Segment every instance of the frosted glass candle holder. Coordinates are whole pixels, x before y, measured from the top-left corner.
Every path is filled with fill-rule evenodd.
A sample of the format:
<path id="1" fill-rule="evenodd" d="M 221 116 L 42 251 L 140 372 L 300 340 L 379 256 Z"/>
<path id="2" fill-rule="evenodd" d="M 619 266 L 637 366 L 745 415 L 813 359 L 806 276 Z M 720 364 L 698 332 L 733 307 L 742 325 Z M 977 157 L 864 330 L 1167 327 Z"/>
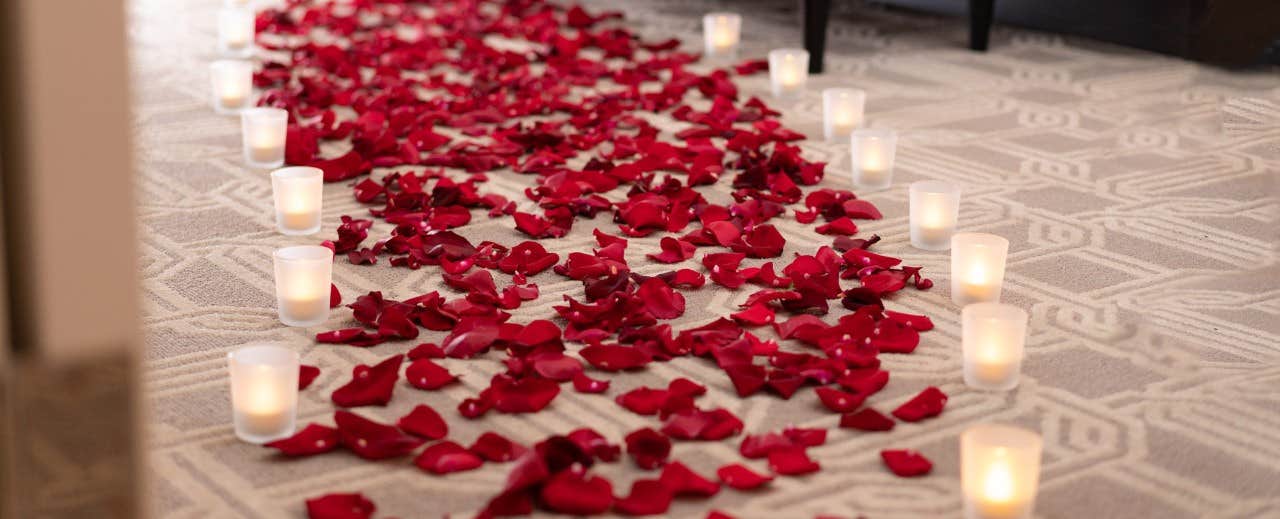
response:
<path id="1" fill-rule="evenodd" d="M 864 118 L 865 92 L 859 89 L 847 88 L 828 88 L 823 90 L 823 120 L 824 134 L 827 141 L 836 142 L 848 137 L 857 127 L 861 125 Z"/>
<path id="2" fill-rule="evenodd" d="M 321 223 L 323 188 L 323 171 L 316 167 L 298 166 L 284 168 L 273 171 L 271 175 L 277 226 L 280 233 L 288 235 L 308 235 L 320 231 Z"/>
<path id="3" fill-rule="evenodd" d="M 271 108 L 250 108 L 241 112 L 244 153 L 246 162 L 253 167 L 268 169 L 277 168 L 284 164 L 285 146 L 288 118 L 288 113 L 285 109 Z"/>
<path id="4" fill-rule="evenodd" d="M 850 137 L 853 180 L 854 186 L 867 189 L 883 189 L 891 186 L 896 153 L 896 134 L 893 130 L 883 129 L 860 129 L 853 131 Z"/>
<path id="5" fill-rule="evenodd" d="M 961 435 L 961 476 L 965 519 L 1025 519 L 1031 517 L 1038 488 L 1042 447 L 1042 439 L 1037 433 L 1016 427 L 992 424 L 980 424 L 966 429 Z"/>
<path id="6" fill-rule="evenodd" d="M 735 57 L 740 38 L 741 18 L 739 14 L 726 12 L 715 12 L 704 15 L 703 20 L 704 44 L 704 56 L 708 59 L 718 61 L 729 61 Z"/>
<path id="7" fill-rule="evenodd" d="M 260 444 L 290 436 L 294 433 L 298 390 L 299 358 L 297 352 L 285 347 L 270 345 L 249 345 L 228 353 L 228 363 L 230 376 L 232 411 L 235 435 L 248 443 Z"/>
<path id="8" fill-rule="evenodd" d="M 1028 313 L 1020 308 L 1010 305 L 998 303 L 976 303 L 965 306 L 962 310 L 962 333 L 963 377 L 968 386 L 982 390 L 1006 391 L 1015 388 L 1018 384 L 1027 331 Z"/>
<path id="9" fill-rule="evenodd" d="M 256 30 L 254 12 L 246 6 L 237 6 L 228 4 L 219 11 L 217 20 L 218 32 L 218 50 L 224 56 L 234 58 L 247 58 L 252 56 L 254 52 L 254 39 Z"/>
<path id="10" fill-rule="evenodd" d="M 238 60 L 219 60 L 210 64 L 210 74 L 212 86 L 212 100 L 215 111 L 221 114 L 237 114 L 244 109 L 252 106 L 253 72 L 253 62 Z"/>
<path id="11" fill-rule="evenodd" d="M 808 73 L 809 53 L 802 49 L 778 49 L 770 52 L 768 56 L 772 93 L 777 98 L 797 98 L 803 92 L 807 81 Z"/>
<path id="12" fill-rule="evenodd" d="M 953 303 L 961 306 L 981 302 L 999 302 L 1002 289 L 1009 240 L 996 235 L 981 233 L 956 233 L 951 239 L 951 287 Z"/>
<path id="13" fill-rule="evenodd" d="M 910 184 L 909 195 L 910 240 L 913 247 L 924 250 L 939 251 L 950 249 L 953 235 L 957 226 L 960 198 L 960 189 L 957 185 L 942 181 L 920 181 Z"/>
<path id="14" fill-rule="evenodd" d="M 274 254 L 274 267 L 278 313 L 280 321 L 288 326 L 303 327 L 316 326 L 328 320 L 332 272 L 333 252 L 324 246 L 294 246 L 277 249 Z"/>
<path id="15" fill-rule="evenodd" d="M 253 4 L 253 0 L 224 0 L 224 6 L 233 7 L 252 8 Z"/>

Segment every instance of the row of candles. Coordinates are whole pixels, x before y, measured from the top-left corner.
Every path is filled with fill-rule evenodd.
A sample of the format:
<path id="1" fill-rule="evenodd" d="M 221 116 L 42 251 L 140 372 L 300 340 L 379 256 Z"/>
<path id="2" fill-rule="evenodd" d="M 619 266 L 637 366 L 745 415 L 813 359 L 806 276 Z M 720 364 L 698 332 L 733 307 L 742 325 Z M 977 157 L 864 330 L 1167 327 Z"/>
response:
<path id="1" fill-rule="evenodd" d="M 256 107 L 253 92 L 255 15 L 248 0 L 226 0 L 217 18 L 217 49 L 224 59 L 214 61 L 209 67 L 212 89 L 212 103 L 215 113 L 240 116 L 243 157 L 248 166 L 257 169 L 272 169 L 271 176 L 276 228 L 283 235 L 308 235 L 317 233 L 321 227 L 323 188 L 323 171 L 317 168 L 303 166 L 283 167 L 289 114 L 285 109 Z M 300 358 L 296 351 L 285 346 L 270 344 L 251 344 L 228 353 L 234 430 L 238 438 L 247 442 L 259 444 L 290 436 L 295 432 Z M 305 245 L 279 248 L 272 254 L 278 318 L 285 325 L 299 327 L 317 326 L 328 320 L 333 251 L 323 246 Z"/>
<path id="2" fill-rule="evenodd" d="M 1029 315 L 1018 307 L 999 303 L 1009 242 L 996 234 L 956 233 L 960 196 L 959 186 L 942 181 L 920 181 L 908 186 L 910 243 L 921 250 L 951 251 L 952 301 L 961 306 L 963 377 L 968 386 L 986 390 L 1008 390 L 1017 386 Z M 284 235 L 307 235 L 320 230 L 323 172 L 314 167 L 283 167 L 288 114 L 284 109 L 254 107 L 253 96 L 253 54 L 253 13 L 238 0 L 230 0 L 219 16 L 219 50 L 228 58 L 210 64 L 215 111 L 240 116 L 245 161 L 254 168 L 275 169 L 271 174 L 277 228 Z M 997 519 L 1029 517 L 1037 488 L 1042 440 L 1035 432 L 1004 425 L 980 424 L 961 434 L 961 474 L 966 518 Z M 290 436 L 295 428 L 299 358 L 296 350 L 274 345 L 248 345 L 229 354 L 233 415 L 237 437 L 254 444 Z M 849 138 L 853 162 L 852 181 L 859 188 L 882 189 L 891 186 L 897 138 L 893 130 L 862 128 L 866 93 L 849 87 L 823 90 L 824 137 L 831 141 Z M 285 325 L 303 327 L 319 325 L 328 319 L 333 252 L 323 246 L 295 246 L 278 249 L 273 256 L 278 318 Z M 771 87 L 776 98 L 794 98 L 804 91 L 808 70 L 808 52 L 798 49 L 782 49 L 769 52 Z M 734 57 L 740 35 L 741 17 L 731 13 L 712 13 L 704 17 L 705 55 L 714 61 Z"/>
<path id="3" fill-rule="evenodd" d="M 966 385 L 982 390 L 1011 390 L 1018 385 L 1029 316 L 1023 309 L 1000 302 L 1009 243 L 1004 237 L 983 233 L 957 233 L 961 188 L 949 182 L 916 181 L 908 186 L 910 243 L 915 249 L 950 252 L 952 302 L 961 306 L 963 377 Z M 965 517 L 972 519 L 1002 519 L 1030 517 L 1038 484 L 1042 438 L 1035 432 L 1007 425 L 979 424 L 961 434 L 961 471 Z M 851 88 L 826 88 L 822 92 L 824 138 L 835 143 L 847 138 L 850 144 L 852 184 L 862 189 L 883 189 L 891 187 L 897 141 L 894 130 L 863 128 L 866 92 Z M 810 53 L 802 49 L 776 49 L 768 54 L 771 92 L 776 99 L 797 99 L 806 89 Z M 721 60 L 734 58 L 741 31 L 741 16 L 731 13 L 712 13 L 703 17 L 705 55 Z"/>

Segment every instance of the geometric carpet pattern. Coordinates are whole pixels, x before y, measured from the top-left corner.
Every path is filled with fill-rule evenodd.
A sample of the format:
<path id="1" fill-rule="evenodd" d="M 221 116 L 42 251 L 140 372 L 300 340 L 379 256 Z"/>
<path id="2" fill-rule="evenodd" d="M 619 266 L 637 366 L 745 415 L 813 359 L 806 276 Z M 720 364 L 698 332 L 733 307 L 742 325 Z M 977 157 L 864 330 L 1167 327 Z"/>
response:
<path id="1" fill-rule="evenodd" d="M 823 186 L 849 188 L 848 144 L 821 142 L 821 87 L 847 85 L 867 90 L 867 124 L 899 131 L 896 183 L 888 190 L 858 194 L 877 204 L 886 218 L 858 225 L 884 238 L 875 250 L 924 267 L 936 288 L 902 293 L 887 304 L 893 309 L 929 315 L 936 324 L 913 355 L 881 356 L 894 379 L 874 400 L 878 409 L 891 409 L 926 385 L 937 385 L 952 397 L 941 417 L 878 436 L 832 428 L 827 444 L 809 451 L 824 467 L 811 476 L 779 478 L 762 493 L 723 491 L 709 501 L 675 503 L 669 516 L 701 517 L 712 507 L 746 518 L 811 517 L 821 514 L 891 518 L 959 517 L 958 433 L 983 420 L 1013 423 L 1042 432 L 1045 441 L 1037 518 L 1280 518 L 1280 266 L 1276 266 L 1280 156 L 1280 80 L 1275 70 L 1227 71 L 1163 56 L 1044 33 L 996 27 L 989 53 L 965 51 L 966 21 L 837 2 L 828 37 L 827 67 L 798 102 L 776 103 L 785 124 L 814 138 L 800 143 L 808 159 L 829 162 Z M 385 357 L 404 345 L 362 349 L 313 343 L 311 330 L 285 328 L 275 319 L 271 250 L 332 237 L 339 214 L 365 214 L 346 185 L 326 185 L 324 231 L 316 237 L 285 237 L 274 231 L 269 177 L 242 162 L 238 119 L 215 115 L 209 105 L 208 62 L 214 59 L 215 0 L 133 0 L 130 6 L 141 274 L 144 280 L 146 440 L 151 509 L 157 517 L 302 517 L 304 498 L 336 491 L 361 491 L 379 505 L 379 517 L 469 516 L 502 486 L 508 465 L 440 477 L 425 474 L 403 460 L 373 464 L 342 452 L 289 462 L 235 439 L 231 430 L 225 355 L 240 344 L 263 341 L 290 344 L 323 374 L 300 398 L 299 422 L 331 423 L 330 392 L 348 380 L 352 366 Z M 1022 385 L 1008 393 L 979 393 L 961 383 L 959 310 L 948 299 L 948 253 L 918 251 L 907 245 L 907 183 L 940 178 L 963 186 L 960 229 L 1001 234 L 1011 241 L 1003 300 L 1029 310 L 1031 318 Z M 452 417 L 457 402 L 478 392 L 501 365 L 491 360 L 443 361 L 463 382 L 441 391 L 398 396 L 387 408 L 361 408 L 360 412 L 390 422 L 421 401 L 450 415 L 451 436 L 465 445 L 486 429 L 526 442 L 589 425 L 614 440 L 652 421 L 624 410 L 608 398 L 566 391 L 543 413 L 468 421 Z M 794 2 L 588 1 L 587 7 L 624 9 L 631 27 L 650 38 L 681 37 L 689 48 L 700 45 L 700 15 L 725 7 L 744 13 L 742 57 L 762 57 L 771 48 L 800 44 Z M 709 385 L 706 407 L 723 406 L 744 419 L 748 433 L 789 425 L 834 427 L 836 419 L 806 390 L 787 402 L 765 394 L 739 399 L 721 370 L 701 359 L 683 358 L 615 378 L 609 395 L 683 375 Z M 333 277 L 347 299 L 376 288 L 399 300 L 443 287 L 435 268 L 358 267 L 338 260 Z M 687 328 L 731 312 L 747 294 L 710 286 L 686 293 L 689 311 L 672 325 Z M 704 474 L 739 458 L 736 441 L 676 445 L 674 456 Z M 913 448 L 935 461 L 933 475 L 899 480 L 880 465 L 882 448 Z M 543 296 L 517 312 L 515 320 L 548 317 L 561 294 L 576 294 L 581 284 L 548 273 L 535 277 Z M 580 221 L 565 239 L 547 242 L 550 249 L 588 250 L 593 226 L 614 230 L 607 216 Z M 520 242 L 510 218 L 464 227 L 471 241 Z M 789 220 L 778 225 L 791 247 L 811 251 L 831 240 Z M 642 259 L 658 245 L 656 237 L 630 240 L 629 262 L 645 275 L 669 269 Z M 529 177 L 497 173 L 485 188 L 520 201 Z M 622 490 L 640 473 L 623 462 L 599 468 Z M 741 78 L 743 93 L 768 99 L 766 75 Z M 700 190 L 713 202 L 728 199 L 728 182 Z M 337 310 L 324 330 L 346 325 L 350 313 Z"/>

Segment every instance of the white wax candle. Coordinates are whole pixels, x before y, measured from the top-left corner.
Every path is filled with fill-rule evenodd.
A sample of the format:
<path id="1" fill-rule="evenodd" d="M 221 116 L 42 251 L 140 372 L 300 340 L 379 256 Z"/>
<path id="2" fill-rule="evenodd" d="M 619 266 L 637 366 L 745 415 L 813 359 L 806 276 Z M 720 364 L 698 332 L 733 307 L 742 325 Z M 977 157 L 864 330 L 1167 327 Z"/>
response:
<path id="1" fill-rule="evenodd" d="M 774 96 L 780 98 L 790 98 L 799 96 L 804 89 L 808 75 L 809 53 L 802 49 L 778 49 L 770 52 L 768 56 L 772 90 Z"/>
<path id="2" fill-rule="evenodd" d="M 243 141 L 245 158 L 250 166 L 265 168 L 275 168 L 283 165 L 285 144 L 287 134 L 288 114 L 286 110 L 274 108 L 252 108 L 241 111 Z"/>
<path id="3" fill-rule="evenodd" d="M 224 56 L 240 58 L 250 57 L 253 53 L 253 41 L 255 33 L 255 17 L 253 11 L 244 7 L 228 6 L 219 11 L 218 20 L 218 44 L 219 50 Z"/>
<path id="4" fill-rule="evenodd" d="M 1023 519 L 1031 516 L 1037 491 L 1042 441 L 1039 435 L 1033 432 L 1004 425 L 981 424 L 965 430 L 961 436 L 961 471 L 965 519 Z"/>
<path id="5" fill-rule="evenodd" d="M 889 129 L 861 129 L 852 131 L 850 139 L 853 180 L 855 186 L 867 189 L 883 189 L 891 186 L 896 154 L 896 132 Z"/>
<path id="6" fill-rule="evenodd" d="M 960 190 L 956 185 L 940 181 L 920 181 L 910 184 L 909 191 L 910 240 L 913 246 L 925 250 L 948 250 L 951 246 L 952 236 L 956 227 L 958 218 Z"/>
<path id="7" fill-rule="evenodd" d="M 736 49 L 740 38 L 741 18 L 738 14 L 725 12 L 708 13 L 703 18 L 704 44 L 704 56 L 711 59 L 731 59 L 736 53 Z"/>
<path id="8" fill-rule="evenodd" d="M 1008 246 L 1008 241 L 1000 236 L 982 233 L 956 233 L 951 239 L 951 286 L 953 302 L 960 305 L 982 302 L 998 302 L 1001 294 Z"/>
<path id="9" fill-rule="evenodd" d="M 278 229 L 283 235 L 300 235 L 313 234 L 320 230 L 323 189 L 323 171 L 318 168 L 301 166 L 282 168 L 272 172 L 273 195 Z"/>
<path id="10" fill-rule="evenodd" d="M 299 362 L 297 353 L 285 347 L 269 345 L 252 345 L 240 348 L 228 354 L 234 428 L 238 437 L 247 442 L 262 443 L 289 436 L 294 432 L 295 424 Z"/>
<path id="11" fill-rule="evenodd" d="M 277 249 L 274 255 L 276 289 L 279 319 L 288 326 L 307 327 L 322 324 L 328 319 L 330 288 L 332 280 L 332 250 L 321 246 L 297 246 Z"/>
<path id="12" fill-rule="evenodd" d="M 862 122 L 865 102 L 865 91 L 851 88 L 828 88 L 823 90 L 824 136 L 829 141 L 836 142 L 849 136 Z"/>
<path id="13" fill-rule="evenodd" d="M 966 384 L 977 389 L 990 390 L 1008 390 L 1017 387 L 1024 349 L 1028 316 L 1024 310 L 1010 305 L 995 303 L 976 303 L 963 307 L 962 312 L 962 341 L 964 376 Z"/>
<path id="14" fill-rule="evenodd" d="M 238 113 L 249 106 L 252 90 L 253 64 L 247 61 L 233 60 L 218 60 L 210 64 L 210 72 L 214 109 L 219 113 L 227 114 Z"/>

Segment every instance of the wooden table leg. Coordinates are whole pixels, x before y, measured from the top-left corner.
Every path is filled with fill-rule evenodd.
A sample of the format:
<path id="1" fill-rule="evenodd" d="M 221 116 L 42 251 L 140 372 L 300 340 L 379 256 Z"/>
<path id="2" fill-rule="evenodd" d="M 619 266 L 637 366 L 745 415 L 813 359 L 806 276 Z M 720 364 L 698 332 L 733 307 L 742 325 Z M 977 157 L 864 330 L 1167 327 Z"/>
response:
<path id="1" fill-rule="evenodd" d="M 990 29 L 992 24 L 995 0 L 969 0 L 970 36 L 970 46 L 972 50 L 984 51 L 988 49 Z"/>
<path id="2" fill-rule="evenodd" d="M 823 69 L 827 21 L 829 15 L 831 0 L 803 0 L 802 9 L 804 47 L 810 53 L 809 72 L 813 74 L 821 73 Z"/>

